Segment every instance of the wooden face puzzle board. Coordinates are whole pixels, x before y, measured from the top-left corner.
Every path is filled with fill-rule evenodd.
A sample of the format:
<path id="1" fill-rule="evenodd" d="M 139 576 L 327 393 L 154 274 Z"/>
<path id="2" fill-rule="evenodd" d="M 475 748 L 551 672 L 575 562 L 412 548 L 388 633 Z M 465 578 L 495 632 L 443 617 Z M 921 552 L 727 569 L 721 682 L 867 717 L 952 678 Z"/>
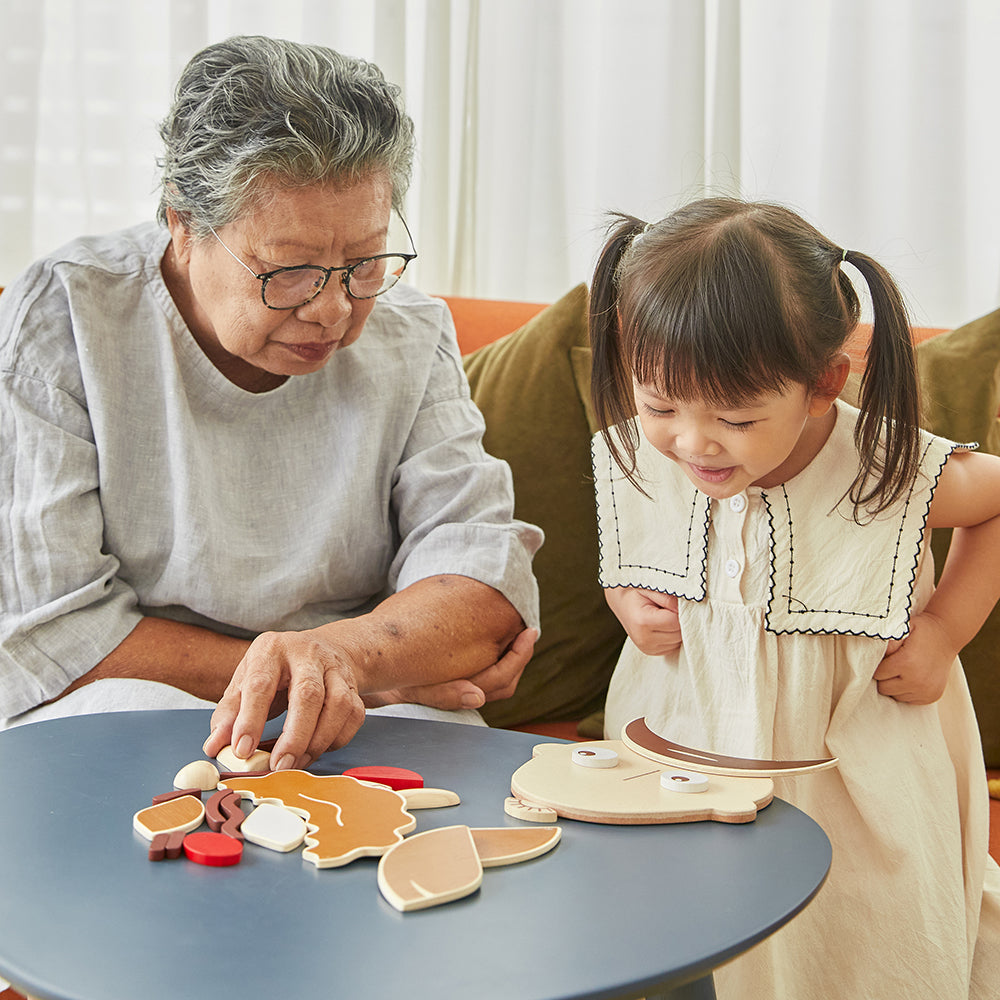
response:
<path id="1" fill-rule="evenodd" d="M 514 773 L 511 783 L 512 796 L 505 804 L 505 811 L 514 817 L 539 822 L 551 822 L 558 816 L 594 822 L 616 824 L 675 823 L 708 820 L 730 823 L 748 823 L 773 799 L 773 775 L 804 774 L 837 766 L 837 758 L 809 760 L 766 760 L 726 756 L 677 744 L 655 734 L 643 719 L 635 719 L 623 728 L 622 739 L 572 744 L 543 744 L 533 747 L 533 758 Z"/>
<path id="2" fill-rule="evenodd" d="M 693 795 L 662 786 L 661 776 L 679 773 L 679 769 L 640 756 L 617 739 L 580 744 L 540 744 L 533 749 L 533 758 L 512 775 L 511 788 L 515 803 L 508 800 L 507 813 L 522 818 L 551 823 L 556 816 L 593 822 L 617 824 L 677 823 L 704 820 L 738 823 L 750 822 L 773 798 L 773 781 L 767 777 L 708 776 L 704 790 Z M 574 761 L 573 756 L 589 749 L 612 752 L 618 758 L 613 766 L 584 766 Z"/>

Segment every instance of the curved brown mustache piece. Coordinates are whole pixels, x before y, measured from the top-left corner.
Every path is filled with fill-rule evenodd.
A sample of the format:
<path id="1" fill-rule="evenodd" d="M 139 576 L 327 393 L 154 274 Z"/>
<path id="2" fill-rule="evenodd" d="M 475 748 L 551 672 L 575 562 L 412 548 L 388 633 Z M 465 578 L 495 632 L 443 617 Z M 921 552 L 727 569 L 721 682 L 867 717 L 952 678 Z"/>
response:
<path id="1" fill-rule="evenodd" d="M 666 759 L 673 763 L 683 763 L 694 770 L 734 774 L 784 774 L 801 773 L 820 770 L 836 766 L 839 760 L 835 757 L 815 760 L 772 760 L 725 756 L 684 746 L 662 738 L 649 729 L 644 717 L 632 721 L 625 726 L 622 735 L 622 741 L 640 755 L 654 759 Z"/>

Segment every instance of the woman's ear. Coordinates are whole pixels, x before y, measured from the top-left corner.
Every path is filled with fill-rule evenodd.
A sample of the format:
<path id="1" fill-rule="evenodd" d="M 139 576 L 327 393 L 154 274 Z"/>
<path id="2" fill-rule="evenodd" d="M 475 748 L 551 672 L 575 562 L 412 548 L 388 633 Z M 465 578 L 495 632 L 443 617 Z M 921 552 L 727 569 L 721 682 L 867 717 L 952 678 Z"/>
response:
<path id="1" fill-rule="evenodd" d="M 171 235 L 171 244 L 176 260 L 181 263 L 186 263 L 190 252 L 191 240 L 190 232 L 184 219 L 175 209 L 167 206 L 166 211 L 167 227 Z"/>
<path id="2" fill-rule="evenodd" d="M 827 369 L 820 378 L 815 388 L 811 394 L 809 412 L 811 416 L 822 416 L 828 411 L 843 389 L 849 375 L 851 366 L 850 357 L 845 353 L 840 353 L 833 358 Z"/>

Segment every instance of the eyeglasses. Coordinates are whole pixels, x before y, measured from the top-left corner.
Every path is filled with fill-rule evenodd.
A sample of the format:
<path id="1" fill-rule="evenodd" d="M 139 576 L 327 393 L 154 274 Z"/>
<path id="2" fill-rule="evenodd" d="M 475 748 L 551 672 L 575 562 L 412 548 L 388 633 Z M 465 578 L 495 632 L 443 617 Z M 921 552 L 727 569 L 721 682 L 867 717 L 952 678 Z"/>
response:
<path id="1" fill-rule="evenodd" d="M 285 267 L 258 274 L 251 268 L 224 243 L 213 228 L 208 228 L 226 251 L 261 283 L 261 296 L 264 306 L 273 310 L 295 309 L 310 302 L 322 292 L 334 272 L 342 272 L 340 279 L 348 295 L 355 299 L 371 299 L 391 289 L 400 279 L 408 263 L 417 257 L 416 252 L 407 254 L 395 253 L 379 254 L 345 266 L 325 268 L 317 265 Z M 405 221 L 400 217 L 413 248 L 413 240 Z"/>

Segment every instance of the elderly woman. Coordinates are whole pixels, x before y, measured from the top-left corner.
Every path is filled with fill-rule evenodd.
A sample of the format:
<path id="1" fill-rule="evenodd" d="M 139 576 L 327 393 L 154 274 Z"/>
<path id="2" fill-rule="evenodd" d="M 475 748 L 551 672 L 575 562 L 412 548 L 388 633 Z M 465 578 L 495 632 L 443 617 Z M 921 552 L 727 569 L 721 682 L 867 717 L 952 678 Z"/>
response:
<path id="1" fill-rule="evenodd" d="M 353 737 L 368 707 L 412 700 L 451 709 L 510 694 L 532 650 L 538 599 L 529 563 L 542 538 L 536 528 L 514 521 L 509 469 L 482 451 L 482 420 L 471 401 L 446 307 L 396 281 L 416 252 L 388 237 L 409 179 L 414 138 L 397 92 L 375 67 L 322 48 L 262 38 L 235 38 L 199 52 L 184 70 L 165 123 L 160 222 L 76 241 L 30 267 L 0 298 L 0 713 L 9 724 L 55 715 L 112 709 L 216 705 L 206 753 L 231 743 L 244 758 L 255 748 L 267 717 L 288 709 L 272 758 L 276 767 L 301 766 Z"/>

